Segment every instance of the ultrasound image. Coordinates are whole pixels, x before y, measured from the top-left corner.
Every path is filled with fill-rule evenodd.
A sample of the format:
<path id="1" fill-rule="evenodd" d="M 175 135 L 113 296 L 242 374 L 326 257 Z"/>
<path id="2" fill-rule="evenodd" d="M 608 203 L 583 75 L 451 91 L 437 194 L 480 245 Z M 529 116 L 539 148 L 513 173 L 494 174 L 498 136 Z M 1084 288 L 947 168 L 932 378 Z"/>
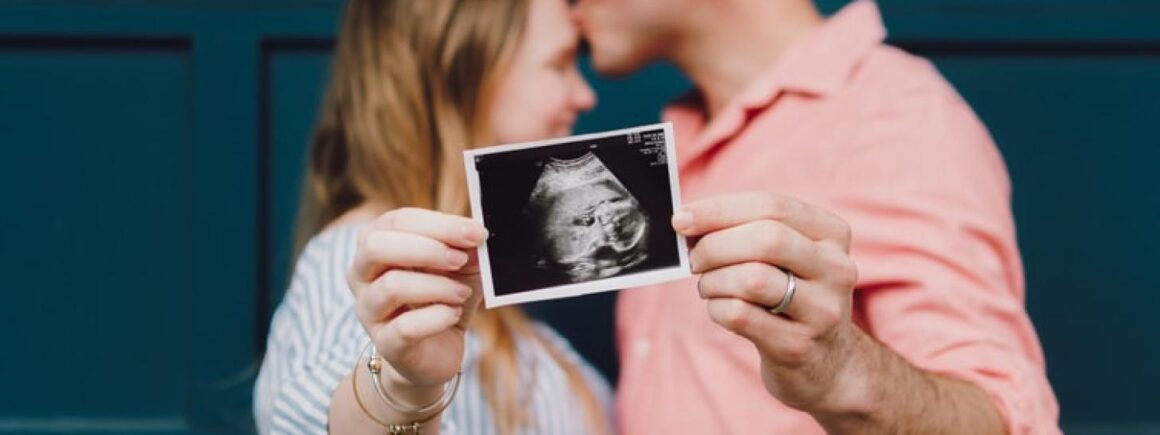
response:
<path id="1" fill-rule="evenodd" d="M 479 195 L 484 224 L 491 232 L 487 246 L 494 291 L 497 296 L 628 275 L 640 272 L 680 267 L 678 237 L 669 224 L 673 209 L 673 193 L 667 161 L 664 130 L 656 129 L 475 156 L 474 162 L 479 182 Z"/>
<path id="2" fill-rule="evenodd" d="M 551 158 L 545 165 L 528 200 L 528 211 L 537 226 L 539 242 L 545 249 L 544 256 L 537 261 L 537 266 L 558 272 L 566 276 L 573 282 L 609 277 L 643 263 L 648 257 L 646 236 L 649 231 L 648 215 L 641 207 L 639 202 L 593 153 L 572 159 Z"/>

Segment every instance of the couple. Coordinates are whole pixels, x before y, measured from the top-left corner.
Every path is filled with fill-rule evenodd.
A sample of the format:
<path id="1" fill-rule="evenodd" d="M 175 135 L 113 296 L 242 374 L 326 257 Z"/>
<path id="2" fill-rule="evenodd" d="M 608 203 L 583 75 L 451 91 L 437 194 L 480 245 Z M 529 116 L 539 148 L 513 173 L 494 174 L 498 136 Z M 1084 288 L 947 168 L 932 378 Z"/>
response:
<path id="1" fill-rule="evenodd" d="M 261 433 L 357 434 L 676 433 L 1058 433 L 1058 407 L 1047 379 L 1038 339 L 1024 309 L 1022 272 L 1009 205 L 1010 188 L 1003 162 L 984 127 L 929 63 L 883 44 L 885 33 L 873 2 L 858 0 L 824 20 L 810 0 L 580 0 L 569 6 L 564 0 L 347 0 L 327 93 L 313 141 L 300 227 L 305 240 L 285 299 L 274 316 L 268 349 L 255 390 L 255 414 Z M 695 83 L 696 91 L 667 108 L 663 118 L 674 123 L 685 206 L 672 217 L 673 228 L 690 239 L 694 279 L 623 292 L 616 308 L 622 372 L 613 408 L 609 387 L 558 335 L 512 308 L 479 310 L 480 290 L 474 250 L 489 234 L 469 218 L 461 152 L 466 148 L 568 135 L 577 114 L 593 108 L 596 98 L 577 69 L 575 59 L 581 36 L 590 44 L 595 68 L 609 74 L 629 73 L 655 61 L 672 61 Z"/>

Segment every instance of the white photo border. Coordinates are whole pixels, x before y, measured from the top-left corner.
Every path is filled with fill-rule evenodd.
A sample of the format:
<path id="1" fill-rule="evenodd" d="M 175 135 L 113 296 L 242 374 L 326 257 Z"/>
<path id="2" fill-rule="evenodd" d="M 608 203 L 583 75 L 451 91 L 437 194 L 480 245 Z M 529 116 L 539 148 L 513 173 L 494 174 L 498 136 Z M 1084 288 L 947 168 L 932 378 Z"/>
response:
<path id="1" fill-rule="evenodd" d="M 689 261 L 686 237 L 676 234 L 679 265 L 589 281 L 542 288 L 505 295 L 496 295 L 494 286 L 490 259 L 486 242 L 480 245 L 477 250 L 484 296 L 484 304 L 487 309 L 522 303 L 563 298 L 649 285 L 686 278 L 692 275 Z M 537 141 L 466 150 L 463 158 L 466 171 L 473 220 L 484 225 L 479 176 L 475 163 L 475 157 L 508 152 L 624 135 L 631 133 L 662 129 L 665 137 L 665 149 L 668 171 L 672 209 L 676 212 L 682 206 L 674 137 L 671 123 L 659 123 L 636 127 Z"/>

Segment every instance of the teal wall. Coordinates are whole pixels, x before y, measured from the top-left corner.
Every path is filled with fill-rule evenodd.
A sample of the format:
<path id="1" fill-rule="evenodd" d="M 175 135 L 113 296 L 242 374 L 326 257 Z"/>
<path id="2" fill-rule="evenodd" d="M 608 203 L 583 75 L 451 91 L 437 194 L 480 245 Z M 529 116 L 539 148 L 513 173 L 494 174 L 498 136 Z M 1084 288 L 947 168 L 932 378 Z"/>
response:
<path id="1" fill-rule="evenodd" d="M 0 433 L 242 433 L 250 431 L 249 392 L 263 346 L 266 325 L 288 273 L 290 235 L 305 147 L 326 68 L 338 3 L 327 0 L 78 0 L 0 2 L 0 198 L 4 198 L 0 220 L 0 292 Z M 1160 285 L 1153 273 L 1160 255 L 1160 190 L 1156 178 L 1160 151 L 1160 2 L 1125 0 L 883 0 L 892 42 L 933 59 L 989 125 L 1009 164 L 1015 187 L 1015 206 L 1028 277 L 1028 307 L 1040 331 L 1068 434 L 1160 434 L 1160 323 Z M 594 80 L 603 104 L 579 123 L 581 132 L 653 122 L 662 103 L 688 86 L 672 68 L 658 66 L 623 81 Z M 611 294 L 531 306 L 569 335 L 610 377 L 617 373 L 611 347 Z M 822 5 L 832 11 L 840 1 L 830 0 Z"/>

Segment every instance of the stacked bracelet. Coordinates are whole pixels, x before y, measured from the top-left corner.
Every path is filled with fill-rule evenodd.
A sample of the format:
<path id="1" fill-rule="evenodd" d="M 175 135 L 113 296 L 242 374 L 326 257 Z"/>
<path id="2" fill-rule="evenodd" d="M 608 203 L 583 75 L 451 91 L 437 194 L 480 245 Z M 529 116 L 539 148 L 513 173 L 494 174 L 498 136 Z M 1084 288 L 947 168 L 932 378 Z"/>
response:
<path id="1" fill-rule="evenodd" d="M 381 374 L 383 361 L 372 344 L 368 344 L 367 349 L 364 349 L 364 354 L 369 350 L 371 355 L 367 359 L 367 367 L 372 376 L 372 381 L 376 389 L 376 393 L 383 402 L 396 411 L 407 416 L 423 416 L 433 412 L 438 413 L 445 409 L 450 403 L 457 391 L 461 377 L 462 372 L 457 373 L 450 386 L 446 387 L 442 395 L 436 400 L 431 403 L 418 408 L 409 409 L 395 401 L 381 384 Z"/>
<path id="2" fill-rule="evenodd" d="M 356 363 L 352 378 L 352 386 L 356 402 L 364 414 L 371 420 L 387 429 L 388 435 L 417 435 L 421 433 L 420 426 L 432 420 L 443 412 L 453 399 L 458 389 L 462 372 L 457 373 L 451 384 L 436 401 L 418 408 L 408 408 L 396 402 L 382 386 L 380 377 L 383 362 L 372 344 L 368 343 L 363 349 Z M 371 355 L 366 358 L 366 366 L 371 375 L 377 396 L 388 406 L 399 413 L 417 419 L 407 424 L 393 424 L 385 422 L 374 416 L 366 407 L 358 393 L 358 381 L 359 363 L 369 350 Z"/>

